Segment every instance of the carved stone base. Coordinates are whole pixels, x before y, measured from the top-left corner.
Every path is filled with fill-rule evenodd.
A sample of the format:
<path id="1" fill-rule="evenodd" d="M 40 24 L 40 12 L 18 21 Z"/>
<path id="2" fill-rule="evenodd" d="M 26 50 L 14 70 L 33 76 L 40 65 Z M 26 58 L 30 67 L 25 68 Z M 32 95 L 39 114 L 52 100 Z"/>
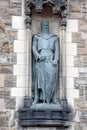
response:
<path id="1" fill-rule="evenodd" d="M 68 127 L 70 125 L 69 120 L 69 115 L 68 117 L 69 111 L 70 110 L 65 109 L 67 110 L 60 110 L 54 109 L 56 110 L 46 109 L 37 110 L 35 109 L 36 110 L 32 109 L 34 110 L 30 109 L 22 109 L 21 111 L 20 109 L 19 118 L 20 120 L 19 124 L 24 127 L 25 126 L 39 126 L 37 125 L 42 126 L 63 126 Z"/>
<path id="2" fill-rule="evenodd" d="M 51 105 L 50 109 L 48 106 L 47 108 L 48 104 L 45 105 L 46 108 L 43 107 L 44 104 L 42 104 L 41 107 L 38 108 L 37 106 L 32 106 L 31 104 L 31 107 L 29 107 L 25 105 L 24 108 L 20 109 L 19 112 L 19 125 L 21 125 L 23 127 L 30 127 L 34 126 L 32 127 L 39 126 L 45 126 L 49 127 L 47 126 L 51 127 L 49 126 L 54 127 L 52 126 L 59 127 L 69 127 L 70 125 L 70 121 L 71 121 L 73 117 L 72 116 L 72 111 L 68 108 L 64 109 L 66 108 L 59 109 L 56 107 L 58 106 L 51 104 Z M 28 98 L 27 101 L 28 103 Z M 55 106 L 56 106 L 55 108 L 54 106 Z"/>

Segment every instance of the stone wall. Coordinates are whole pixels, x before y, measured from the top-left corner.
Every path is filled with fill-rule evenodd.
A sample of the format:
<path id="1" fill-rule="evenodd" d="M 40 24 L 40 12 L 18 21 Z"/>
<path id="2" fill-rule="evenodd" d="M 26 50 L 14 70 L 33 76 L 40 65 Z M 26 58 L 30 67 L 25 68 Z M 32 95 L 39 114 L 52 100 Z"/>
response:
<path id="1" fill-rule="evenodd" d="M 75 98 L 74 101 L 74 107 L 75 109 L 78 113 L 79 118 L 78 122 L 76 122 L 74 126 L 75 130 L 87 130 L 87 125 L 86 127 L 87 119 L 87 92 L 86 94 L 87 88 L 87 1 L 85 0 L 73 0 L 69 1 L 69 14 L 68 19 L 77 19 L 78 21 L 78 29 L 79 29 L 77 33 L 72 33 L 72 41 L 77 44 L 77 55 L 74 59 L 74 66 L 78 67 L 79 77 L 74 79 L 74 89 L 75 87 L 78 91 L 79 89 L 79 98 Z"/>
<path id="2" fill-rule="evenodd" d="M 17 61 L 16 57 L 16 53 L 14 53 L 13 48 L 14 44 L 14 40 L 17 39 L 17 31 L 12 29 L 12 16 L 15 15 L 21 15 L 21 4 L 20 0 L 1 0 L 0 3 L 0 130 L 13 130 L 10 126 L 10 120 L 11 110 L 15 108 L 15 98 L 11 98 L 10 94 L 11 90 L 11 88 L 16 86 L 16 76 L 13 75 L 13 66 L 16 62 Z"/>
<path id="3" fill-rule="evenodd" d="M 0 3 L 0 130 L 16 130 L 15 127 L 14 122 L 12 122 L 14 119 L 14 115 L 15 109 L 17 110 L 22 104 L 23 106 L 23 97 L 25 94 L 25 87 L 28 86 L 29 88 L 28 72 L 28 67 L 29 63 L 28 59 L 27 54 L 29 55 L 30 53 L 27 49 L 27 42 L 26 33 L 32 33 L 26 30 L 25 31 L 24 20 L 24 5 L 23 0 L 1 0 Z M 71 130 L 87 130 L 87 77 L 87 4 L 86 0 L 68 0 L 68 5 L 69 3 L 68 10 L 67 24 L 66 35 L 66 74 L 67 94 L 68 100 L 75 110 L 76 111 L 75 122 L 72 127 L 68 128 Z"/>

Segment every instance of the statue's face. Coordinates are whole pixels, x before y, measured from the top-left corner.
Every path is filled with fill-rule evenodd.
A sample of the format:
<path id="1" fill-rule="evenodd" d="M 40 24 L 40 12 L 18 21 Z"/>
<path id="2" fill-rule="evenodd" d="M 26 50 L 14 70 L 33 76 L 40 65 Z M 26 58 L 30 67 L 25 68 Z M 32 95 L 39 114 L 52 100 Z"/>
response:
<path id="1" fill-rule="evenodd" d="M 49 33 L 49 22 L 47 21 L 43 21 L 41 24 L 41 31 L 44 33 Z"/>

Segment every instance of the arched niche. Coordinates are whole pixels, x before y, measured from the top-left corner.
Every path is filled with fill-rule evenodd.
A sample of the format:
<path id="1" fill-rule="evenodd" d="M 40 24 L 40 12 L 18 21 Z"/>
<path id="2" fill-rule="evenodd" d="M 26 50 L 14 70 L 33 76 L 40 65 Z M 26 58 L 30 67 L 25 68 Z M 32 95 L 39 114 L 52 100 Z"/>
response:
<path id="1" fill-rule="evenodd" d="M 52 9 L 52 5 L 46 4 L 48 5 L 44 5 L 43 7 L 43 11 L 41 13 L 37 13 L 35 10 L 35 8 L 32 9 L 32 14 L 31 15 L 32 19 L 31 26 L 32 33 L 37 33 L 41 31 L 40 28 L 40 24 L 42 20 L 48 20 L 50 25 L 50 32 L 54 33 L 58 35 L 60 35 L 59 30 L 60 32 L 60 27 L 61 17 L 57 14 L 53 14 Z"/>
<path id="2" fill-rule="evenodd" d="M 44 7 L 47 6 L 49 7 L 49 10 L 51 6 L 51 10 L 49 11 L 52 11 L 48 13 L 49 15 L 49 13 L 52 14 L 53 13 L 54 14 L 58 14 L 61 18 L 61 26 L 66 26 L 66 22 L 67 10 L 67 0 L 25 0 L 25 9 L 26 21 L 25 19 L 26 28 L 29 28 L 31 26 L 32 20 L 32 15 L 31 17 L 33 7 L 34 7 L 36 12 L 40 15 L 40 13 L 43 13 L 44 11 Z M 47 12 L 45 15 L 46 17 Z"/>
<path id="3" fill-rule="evenodd" d="M 61 25 L 60 27 L 61 22 L 61 18 L 59 14 L 53 14 L 52 10 L 53 6 L 51 3 L 46 3 L 48 4 L 44 4 L 43 7 L 43 11 L 38 13 L 38 11 L 37 13 L 35 9 L 33 6 L 31 16 L 32 20 L 31 25 L 31 38 L 34 34 L 38 34 L 36 33 L 41 32 L 41 21 L 45 20 L 49 21 L 50 31 L 50 32 L 55 34 L 58 35 L 58 36 L 60 40 L 61 30 Z M 58 76 L 57 80 L 58 78 L 57 89 L 57 96 L 59 100 L 61 95 L 60 92 L 60 82 L 61 76 L 60 72 L 61 74 L 61 68 L 59 72 L 58 71 Z M 59 45 L 60 43 L 60 49 L 61 47 L 61 40 L 58 41 L 60 41 Z M 60 66 L 59 69 L 61 66 L 61 60 L 60 61 L 59 66 Z M 31 45 L 31 50 L 32 48 L 32 42 L 30 43 Z M 33 75 L 32 77 L 32 83 L 33 81 Z M 32 65 L 34 63 L 31 63 L 31 67 Z M 60 54 L 60 60 L 61 58 L 61 56 Z M 32 91 L 32 89 L 31 87 L 31 91 Z M 31 92 L 31 96 L 32 96 L 32 94 Z M 32 87 L 32 85 L 30 86 Z M 32 50 L 31 51 L 32 53 Z M 32 58 L 32 55 L 31 56 Z"/>
<path id="4" fill-rule="evenodd" d="M 60 65 L 60 71 L 57 73 L 59 73 L 57 89 L 58 89 L 58 98 L 64 99 L 64 103 L 66 99 L 66 90 L 65 75 L 63 69 L 64 65 L 66 61 L 65 62 L 65 57 L 63 55 L 63 48 L 65 48 L 63 44 L 65 44 L 65 32 L 66 26 L 67 6 L 67 1 L 65 0 L 35 0 L 26 0 L 25 3 L 25 11 L 26 17 L 25 21 L 26 29 L 29 30 L 27 34 L 29 37 L 28 45 L 29 47 L 29 53 L 28 57 L 29 61 L 29 81 L 29 87 L 31 88 L 27 88 L 26 91 L 28 91 L 26 95 L 31 91 L 31 95 L 29 94 L 30 97 L 32 97 L 32 70 L 32 43 L 32 35 L 37 33 L 40 32 L 40 24 L 42 20 L 48 20 L 50 25 L 50 32 L 54 33 L 54 34 L 58 35 L 58 36 L 60 40 L 60 62 L 59 67 Z"/>
<path id="5" fill-rule="evenodd" d="M 69 124 L 66 124 L 66 121 L 68 121 L 72 119 L 71 111 L 68 107 L 67 103 L 66 88 L 66 71 L 64 68 L 66 65 L 66 54 L 65 56 L 66 50 L 66 35 L 65 37 L 66 31 L 66 27 L 67 5 L 67 1 L 65 0 L 25 0 L 25 13 L 26 17 L 25 21 L 27 36 L 28 55 L 29 69 L 29 81 L 28 88 L 26 88 L 26 93 L 24 103 L 24 107 L 20 110 L 19 111 L 19 120 L 20 120 L 19 124 L 23 127 L 31 127 L 31 126 L 35 127 L 40 126 L 52 127 L 54 126 L 58 128 L 59 129 L 64 129 L 67 127 L 69 127 Z M 35 108 L 36 109 L 32 109 L 31 106 L 32 93 L 30 92 L 32 88 L 32 82 L 31 84 L 32 78 L 32 38 L 33 34 L 40 32 L 40 24 L 43 19 L 44 21 L 44 19 L 48 20 L 50 24 L 50 32 L 54 33 L 59 36 L 60 42 L 60 66 L 59 79 L 60 79 L 57 87 L 58 91 L 58 98 L 60 95 L 61 99 L 62 110 L 56 109 L 58 110 L 44 109 L 40 110 Z"/>

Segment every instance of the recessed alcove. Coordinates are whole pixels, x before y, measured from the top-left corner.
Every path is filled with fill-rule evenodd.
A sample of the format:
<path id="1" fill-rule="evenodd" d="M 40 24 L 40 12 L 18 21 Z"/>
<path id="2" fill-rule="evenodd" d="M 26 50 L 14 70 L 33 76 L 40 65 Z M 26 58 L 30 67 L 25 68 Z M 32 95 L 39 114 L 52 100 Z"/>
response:
<path id="1" fill-rule="evenodd" d="M 74 115 L 73 110 L 69 105 L 67 101 L 67 94 L 66 79 L 67 75 L 66 66 L 66 56 L 67 58 L 66 51 L 66 7 L 66 2 L 64 1 L 60 1 L 56 3 L 57 2 L 49 0 L 47 1 L 40 1 L 41 3 L 33 1 L 30 2 L 28 1 L 25 2 L 26 6 L 25 9 L 26 14 L 25 23 L 26 27 L 26 31 L 27 43 L 26 41 L 27 46 L 27 50 L 28 68 L 28 84 L 27 88 L 24 89 L 26 90 L 25 93 L 24 104 L 23 108 L 19 109 L 19 124 L 24 130 L 33 129 L 39 129 L 37 130 L 44 129 L 50 129 L 51 127 L 55 130 L 59 129 L 64 130 L 70 126 L 72 120 Z M 41 21 L 45 20 L 49 21 L 49 28 L 50 32 L 56 35 L 59 39 L 59 60 L 58 67 L 59 67 L 57 71 L 58 75 L 57 80 L 58 78 L 57 86 L 56 84 L 57 89 L 56 94 L 57 92 L 57 98 L 61 107 L 57 107 L 56 105 L 52 104 L 54 102 L 50 102 L 50 103 L 45 105 L 43 102 L 41 102 L 37 103 L 34 107 L 32 103 L 33 101 L 32 95 L 33 95 L 32 91 L 33 81 L 33 77 L 32 70 L 33 66 L 32 48 L 32 37 L 33 35 L 39 33 L 37 32 L 41 32 Z"/>
<path id="2" fill-rule="evenodd" d="M 41 32 L 41 21 L 45 20 L 49 21 L 50 31 L 50 32 L 55 34 L 58 35 L 60 44 L 60 47 L 61 49 L 61 27 L 60 25 L 61 19 L 60 15 L 56 14 L 53 14 L 52 9 L 53 9 L 53 5 L 51 4 L 46 4 L 48 5 L 43 5 L 43 11 L 38 13 L 38 11 L 37 13 L 35 9 L 33 6 L 31 16 L 32 20 L 31 25 L 31 38 L 34 34 L 38 34 L 36 33 Z M 58 73 L 58 77 L 57 92 L 57 97 L 60 98 L 61 96 L 60 92 L 61 90 L 61 80 L 62 74 L 61 61 L 62 57 L 61 52 L 62 54 L 61 50 L 60 48 L 60 61 L 59 66 L 60 69 Z M 32 50 L 32 43 L 31 40 L 29 44 L 31 44 L 30 46 L 31 48 L 31 52 Z M 32 68 L 32 59 L 31 61 L 31 70 Z M 32 52 L 31 54 L 31 60 L 32 58 Z M 32 78 L 32 74 L 31 72 L 31 76 Z M 32 88 L 32 85 L 31 86 Z"/>

